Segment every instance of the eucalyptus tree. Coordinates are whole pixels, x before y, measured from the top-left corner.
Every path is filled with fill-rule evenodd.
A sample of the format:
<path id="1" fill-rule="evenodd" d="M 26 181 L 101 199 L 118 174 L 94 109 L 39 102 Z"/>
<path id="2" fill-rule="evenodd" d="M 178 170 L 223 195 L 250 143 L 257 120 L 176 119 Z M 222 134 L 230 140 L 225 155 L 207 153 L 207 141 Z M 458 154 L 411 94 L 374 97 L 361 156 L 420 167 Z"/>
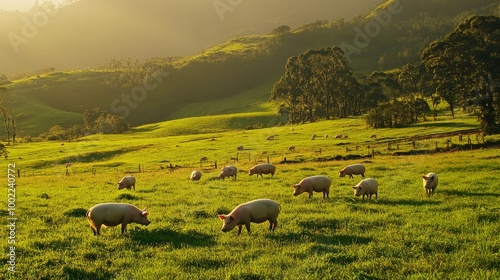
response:
<path id="1" fill-rule="evenodd" d="M 293 122 L 297 120 L 297 116 L 301 122 L 308 121 L 314 121 L 318 118 L 346 117 L 347 115 L 352 114 L 356 106 L 352 106 L 352 103 L 360 99 L 353 96 L 360 92 L 356 90 L 357 83 L 341 49 L 337 47 L 328 47 L 318 50 L 309 50 L 303 53 L 298 56 L 289 58 L 285 66 L 285 73 L 274 86 L 271 95 L 270 100 L 277 102 L 280 106 L 281 110 L 289 114 L 289 120 Z"/>
<path id="2" fill-rule="evenodd" d="M 456 104 L 473 109 L 477 114 L 484 132 L 489 134 L 500 131 L 500 100 L 500 18 L 493 16 L 472 16 L 459 26 L 442 40 L 431 43 L 429 47 L 425 49 L 422 55 L 422 62 L 426 70 L 426 76 L 431 77 L 427 81 L 435 90 L 450 106 L 452 113 Z"/>

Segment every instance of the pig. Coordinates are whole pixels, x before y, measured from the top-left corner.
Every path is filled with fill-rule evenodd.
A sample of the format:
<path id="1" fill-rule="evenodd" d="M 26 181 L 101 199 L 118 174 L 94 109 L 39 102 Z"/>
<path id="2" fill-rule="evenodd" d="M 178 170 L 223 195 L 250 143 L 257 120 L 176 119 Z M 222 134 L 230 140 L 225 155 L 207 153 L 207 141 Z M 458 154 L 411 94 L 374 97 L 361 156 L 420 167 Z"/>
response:
<path id="1" fill-rule="evenodd" d="M 335 137 L 335 139 L 340 139 L 344 136 L 341 134 L 337 134 Z"/>
<path id="2" fill-rule="evenodd" d="M 221 172 L 219 176 L 220 179 L 224 180 L 224 178 L 229 177 L 230 177 L 234 176 L 234 180 L 236 180 L 237 174 L 237 168 L 234 166 L 226 166 L 221 169 Z"/>
<path id="3" fill-rule="evenodd" d="M 371 199 L 372 194 L 375 194 L 377 199 L 378 199 L 378 183 L 375 179 L 371 178 L 368 178 L 361 181 L 355 186 L 353 186 L 355 196 L 361 196 L 364 201 L 365 195 Z"/>
<path id="4" fill-rule="evenodd" d="M 361 164 L 355 164 L 344 167 L 342 170 L 339 171 L 339 177 L 344 177 L 345 175 L 349 175 L 349 178 L 353 178 L 353 175 L 361 175 L 363 179 L 364 178 L 365 168 L 365 166 Z"/>
<path id="5" fill-rule="evenodd" d="M 429 195 L 433 194 L 438 184 L 438 178 L 437 174 L 431 172 L 426 175 L 423 175 L 421 176 L 423 180 L 423 186 L 427 195 Z"/>
<path id="6" fill-rule="evenodd" d="M 190 176 L 190 180 L 195 181 L 201 180 L 200 179 L 202 175 L 202 174 L 199 170 L 196 170 L 192 171 L 192 172 Z"/>
<path id="7" fill-rule="evenodd" d="M 329 197 L 329 191 L 331 184 L 331 180 L 327 176 L 321 175 L 307 177 L 301 180 L 299 184 L 293 185 L 294 191 L 293 195 L 296 196 L 304 192 L 309 193 L 309 198 L 312 198 L 313 192 L 323 192 L 323 198 Z"/>
<path id="8" fill-rule="evenodd" d="M 295 151 L 296 147 L 295 149 L 295 146 L 290 146 L 288 149 L 288 151 Z"/>
<path id="9" fill-rule="evenodd" d="M 218 215 L 223 222 L 222 232 L 227 232 L 231 230 L 236 226 L 238 226 L 238 237 L 241 233 L 242 225 L 245 225 L 249 235 L 251 234 L 250 223 L 261 223 L 267 221 L 270 223 L 269 230 L 274 231 L 278 223 L 277 219 L 281 209 L 281 206 L 275 201 L 268 199 L 257 199 L 239 205 L 235 208 L 227 215 L 221 214 Z"/>
<path id="10" fill-rule="evenodd" d="M 272 174 L 270 175 L 274 176 L 276 170 L 276 166 L 272 164 L 268 163 L 264 163 L 253 166 L 249 171 L 249 175 L 257 174 L 257 179 L 259 175 L 263 178 L 263 174 Z"/>
<path id="11" fill-rule="evenodd" d="M 125 203 L 101 203 L 92 207 L 86 212 L 86 216 L 89 222 L 94 235 L 100 235 L 100 230 L 102 225 L 107 226 L 116 226 L 121 224 L 121 233 L 123 234 L 126 230 L 127 225 L 131 223 L 138 223 L 146 226 L 150 224 L 150 222 L 147 217 L 150 213 L 146 211 L 147 207 L 142 210 L 133 205 Z"/>
<path id="12" fill-rule="evenodd" d="M 126 188 L 129 190 L 133 187 L 134 191 L 135 190 L 135 186 L 136 180 L 134 176 L 124 176 L 117 184 L 118 191 L 119 190 Z"/>

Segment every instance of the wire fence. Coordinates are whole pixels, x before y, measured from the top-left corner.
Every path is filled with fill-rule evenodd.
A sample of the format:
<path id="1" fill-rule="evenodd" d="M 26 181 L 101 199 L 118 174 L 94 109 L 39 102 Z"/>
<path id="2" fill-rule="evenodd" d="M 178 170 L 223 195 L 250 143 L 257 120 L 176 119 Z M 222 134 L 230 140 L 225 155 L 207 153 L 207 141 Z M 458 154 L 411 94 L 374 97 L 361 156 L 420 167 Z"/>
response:
<path id="1" fill-rule="evenodd" d="M 110 166 L 100 163 L 93 166 L 86 165 L 79 165 L 78 162 L 65 164 L 58 168 L 35 169 L 29 168 L 17 170 L 17 177 L 48 176 L 56 175 L 69 176 L 80 174 L 96 175 L 101 174 L 115 174 L 119 176 L 125 174 L 161 172 L 174 172 L 181 169 L 198 170 L 208 172 L 218 171 L 225 165 L 237 165 L 239 169 L 252 166 L 259 163 L 285 164 L 350 160 L 360 160 L 382 156 L 398 156 L 424 154 L 449 151 L 470 150 L 483 147 L 487 142 L 486 136 L 481 134 L 448 133 L 409 138 L 393 139 L 380 139 L 362 143 L 351 143 L 345 140 L 339 142 L 306 147 L 290 147 L 281 151 L 250 151 L 240 150 L 234 153 L 229 153 L 225 156 L 210 160 L 206 157 L 186 163 L 177 164 L 164 162 L 142 164 L 142 163 L 114 166 Z"/>

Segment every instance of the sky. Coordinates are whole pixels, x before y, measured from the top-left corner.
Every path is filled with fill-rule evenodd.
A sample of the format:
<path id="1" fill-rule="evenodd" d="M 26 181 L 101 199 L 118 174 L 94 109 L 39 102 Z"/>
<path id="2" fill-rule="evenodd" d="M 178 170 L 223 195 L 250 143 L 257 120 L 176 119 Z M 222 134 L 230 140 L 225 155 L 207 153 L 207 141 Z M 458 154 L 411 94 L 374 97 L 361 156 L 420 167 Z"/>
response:
<path id="1" fill-rule="evenodd" d="M 9 10 L 13 10 L 26 11 L 33 7 L 34 5 L 37 0 L 0 0 L 0 9 Z M 53 2 L 58 3 L 63 1 L 61 0 L 53 0 L 50 2 Z M 38 0 L 40 4 L 48 1 L 46 0 Z"/>
<path id="2" fill-rule="evenodd" d="M 26 11 L 33 6 L 36 1 L 37 0 L 0 0 L 0 9 L 9 10 L 15 10 Z"/>

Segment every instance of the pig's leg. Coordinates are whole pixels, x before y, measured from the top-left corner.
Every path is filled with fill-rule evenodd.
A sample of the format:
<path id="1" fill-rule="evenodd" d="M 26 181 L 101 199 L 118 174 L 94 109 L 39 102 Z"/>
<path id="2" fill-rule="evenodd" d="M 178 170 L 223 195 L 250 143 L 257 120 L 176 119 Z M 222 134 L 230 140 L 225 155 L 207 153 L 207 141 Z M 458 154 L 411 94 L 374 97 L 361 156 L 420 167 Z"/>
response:
<path id="1" fill-rule="evenodd" d="M 250 223 L 251 222 L 249 222 L 245 224 L 247 230 L 249 234 L 251 234 Z"/>
<path id="2" fill-rule="evenodd" d="M 123 222 L 121 228 L 121 233 L 124 234 L 126 232 L 127 224 L 128 223 Z"/>

